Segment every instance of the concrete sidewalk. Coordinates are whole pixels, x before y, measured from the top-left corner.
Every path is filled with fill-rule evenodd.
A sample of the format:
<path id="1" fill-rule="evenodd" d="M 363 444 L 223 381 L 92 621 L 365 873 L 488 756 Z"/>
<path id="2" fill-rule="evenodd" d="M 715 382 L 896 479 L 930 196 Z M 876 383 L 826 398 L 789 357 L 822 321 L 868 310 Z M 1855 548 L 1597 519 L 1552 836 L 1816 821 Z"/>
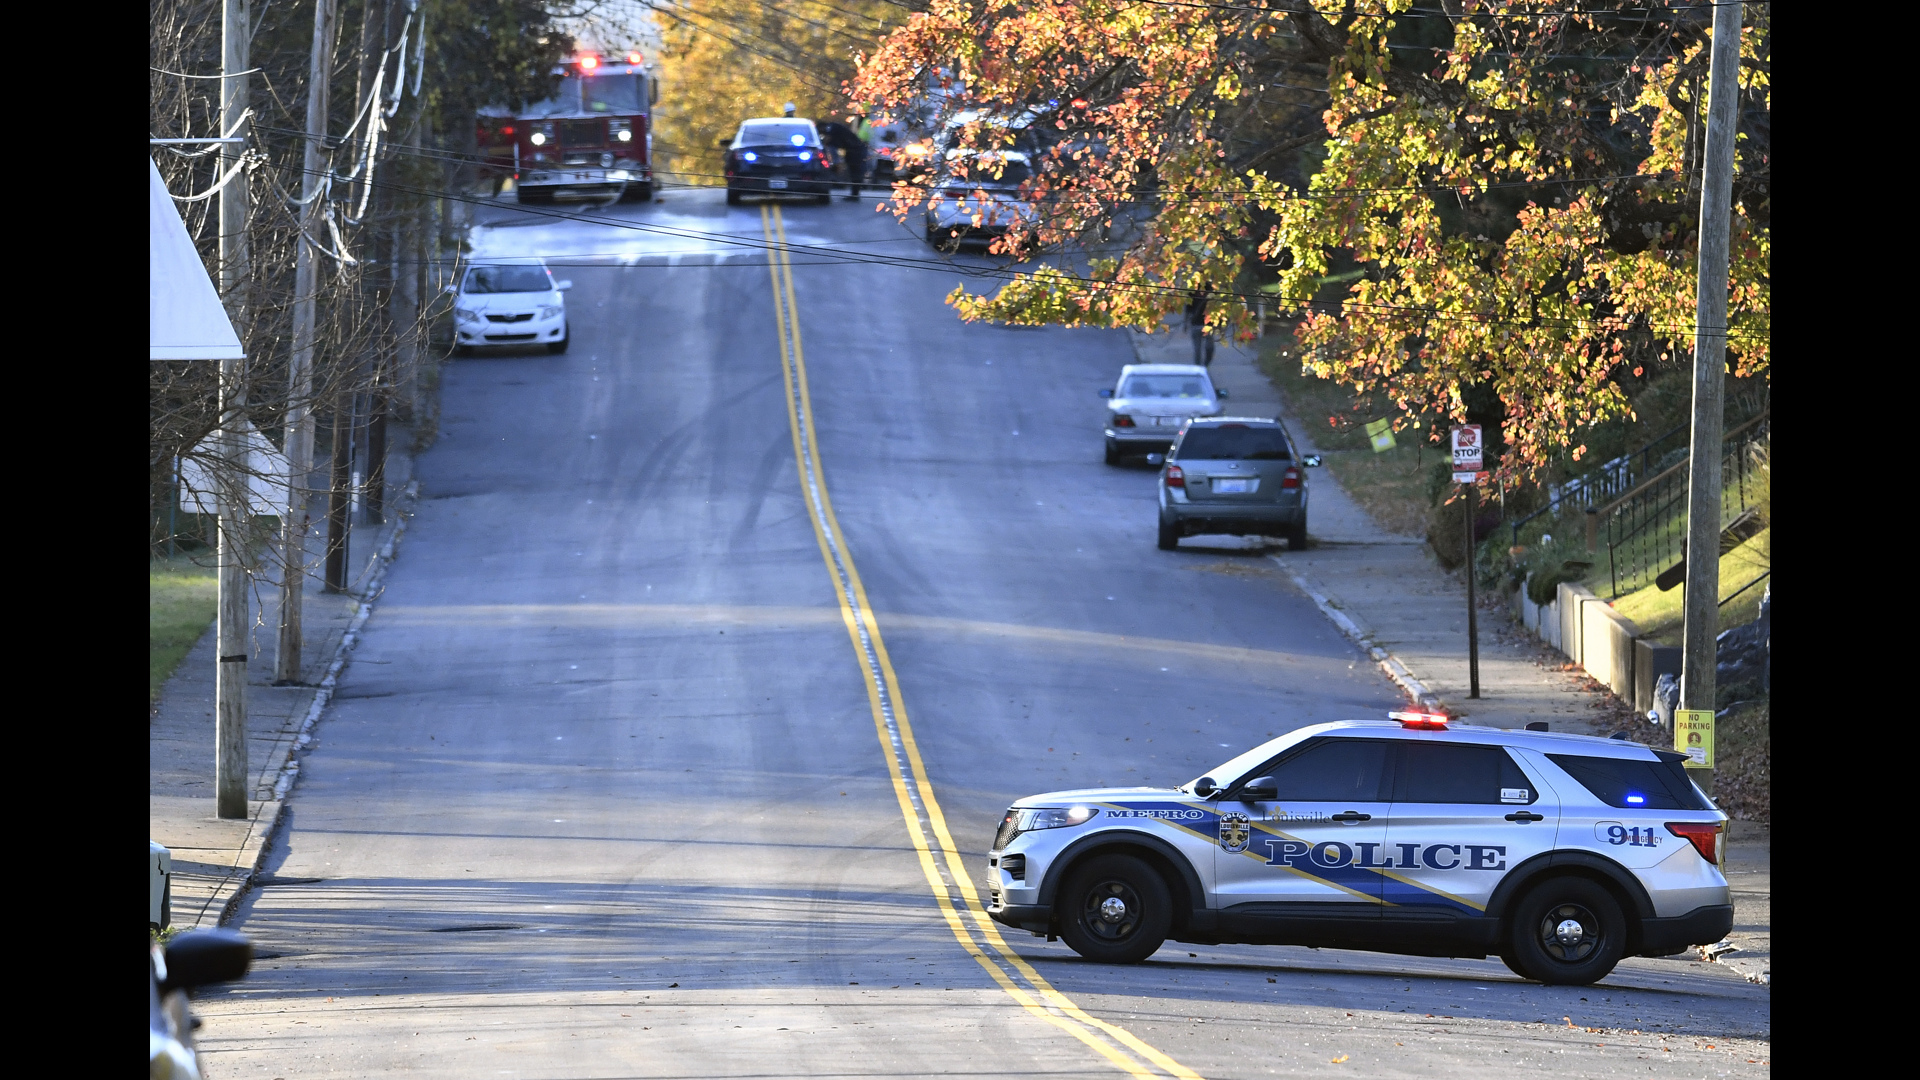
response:
<path id="1" fill-rule="evenodd" d="M 1583 672 L 1514 623 L 1508 607 L 1484 595 L 1478 615 L 1480 699 L 1469 699 L 1467 604 L 1463 576 L 1443 570 L 1424 538 L 1394 534 L 1379 527 L 1342 488 L 1330 470 L 1322 468 L 1310 475 L 1309 550 L 1297 552 L 1261 538 L 1195 537 L 1182 541 L 1182 548 L 1260 550 L 1373 658 L 1410 698 L 1479 724 L 1511 728 L 1544 719 L 1554 731 L 1609 735 L 1622 705 Z M 1726 873 L 1734 892 L 1737 923 L 1725 943 L 1734 951 L 1665 961 L 1715 967 L 1753 982 L 1770 984 L 1770 828 L 1738 821 L 1730 829 Z M 1254 361 L 1252 347 L 1220 342 L 1210 369 L 1216 384 L 1227 389 L 1230 415 L 1281 416 L 1303 452 L 1323 453 L 1313 441 L 1325 418 L 1295 415 Z M 1192 340 L 1183 333 L 1132 334 L 1136 355 L 1146 363 L 1193 363 Z"/>
<path id="2" fill-rule="evenodd" d="M 323 498 L 318 500 L 307 548 L 313 571 L 306 576 L 303 605 L 305 622 L 300 686 L 274 687 L 280 580 L 271 567 L 262 570 L 249 601 L 248 762 L 252 780 L 248 818 L 223 821 L 214 814 L 214 685 L 216 636 L 210 626 L 167 682 L 150 713 L 150 838 L 172 850 L 172 925 L 181 929 L 217 925 L 252 880 L 297 767 L 292 757 L 327 698 L 364 619 L 411 508 L 410 460 L 396 448 L 387 465 L 392 498 L 383 525 L 355 525 L 349 543 L 350 590 L 345 594 L 325 594 L 318 576 L 325 545 Z"/>

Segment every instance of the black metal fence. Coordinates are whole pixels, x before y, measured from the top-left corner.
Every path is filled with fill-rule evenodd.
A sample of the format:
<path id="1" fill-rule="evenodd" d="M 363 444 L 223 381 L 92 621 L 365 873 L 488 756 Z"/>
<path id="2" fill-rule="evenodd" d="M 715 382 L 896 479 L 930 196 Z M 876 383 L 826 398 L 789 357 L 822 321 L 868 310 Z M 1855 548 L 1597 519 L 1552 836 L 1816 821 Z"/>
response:
<path id="1" fill-rule="evenodd" d="M 1587 510 L 1587 547 L 1596 554 L 1604 543 L 1611 599 L 1643 587 L 1681 560 L 1687 531 L 1686 524 L 1689 479 L 1686 456 L 1625 491 L 1611 501 Z M 1763 490 L 1755 474 L 1753 447 L 1768 436 L 1769 422 L 1765 413 L 1729 431 L 1723 443 L 1722 528 L 1756 504 Z"/>

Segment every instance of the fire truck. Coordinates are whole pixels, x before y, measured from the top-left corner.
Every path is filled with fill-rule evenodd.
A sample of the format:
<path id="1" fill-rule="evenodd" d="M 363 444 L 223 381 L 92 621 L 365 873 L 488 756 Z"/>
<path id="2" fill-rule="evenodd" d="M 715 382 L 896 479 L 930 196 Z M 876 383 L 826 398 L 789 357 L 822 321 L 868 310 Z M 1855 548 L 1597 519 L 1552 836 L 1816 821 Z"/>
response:
<path id="1" fill-rule="evenodd" d="M 584 53 L 564 61 L 556 71 L 562 78 L 555 97 L 516 110 L 498 107 L 482 108 L 477 117 L 478 146 L 486 167 L 498 177 L 511 177 L 519 202 L 550 202 L 562 197 L 605 197 L 610 194 L 646 202 L 653 195 L 651 108 L 659 97 L 659 83 L 637 52 L 620 59 Z"/>

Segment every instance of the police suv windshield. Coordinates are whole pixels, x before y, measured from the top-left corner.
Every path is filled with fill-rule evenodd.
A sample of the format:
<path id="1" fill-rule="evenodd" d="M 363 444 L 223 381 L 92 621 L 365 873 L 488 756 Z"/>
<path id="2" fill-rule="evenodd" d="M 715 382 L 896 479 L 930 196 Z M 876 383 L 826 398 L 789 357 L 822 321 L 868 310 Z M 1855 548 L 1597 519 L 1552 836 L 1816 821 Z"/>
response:
<path id="1" fill-rule="evenodd" d="M 545 292 L 552 291 L 553 286 L 549 272 L 544 266 L 482 266 L 469 269 L 462 292 L 475 294 Z"/>
<path id="2" fill-rule="evenodd" d="M 808 121 L 794 120 L 769 120 L 742 124 L 734 142 L 734 146 L 818 146 L 818 140 L 812 124 Z"/>

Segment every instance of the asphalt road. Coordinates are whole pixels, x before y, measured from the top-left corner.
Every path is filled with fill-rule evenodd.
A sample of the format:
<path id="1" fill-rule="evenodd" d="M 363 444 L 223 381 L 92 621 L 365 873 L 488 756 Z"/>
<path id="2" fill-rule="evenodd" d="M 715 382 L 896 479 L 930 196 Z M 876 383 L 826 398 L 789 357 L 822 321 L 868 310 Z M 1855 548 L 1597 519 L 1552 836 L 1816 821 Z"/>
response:
<path id="1" fill-rule="evenodd" d="M 840 256 L 929 259 L 915 233 L 864 203 L 784 208 L 792 305 L 761 209 L 675 191 L 662 204 L 595 209 L 596 224 L 485 210 L 476 251 L 547 254 L 571 281 L 572 351 L 478 355 L 446 369 L 442 438 L 417 464 L 423 502 L 297 786 L 266 887 L 250 895 L 238 922 L 262 950 L 252 977 L 199 1003 L 212 1076 L 676 1077 L 1191 1074 L 1214 1078 L 1360 1070 L 1368 1075 L 1750 1075 L 1770 1072 L 1770 993 L 1707 965 L 1634 959 L 1601 986 L 1569 990 L 1521 983 L 1498 964 L 1283 948 L 1170 946 L 1135 968 L 1083 963 L 1061 943 L 982 932 L 958 877 L 981 878 L 994 824 L 1010 799 L 1038 791 L 1095 784 L 1179 783 L 1272 734 L 1327 719 L 1376 716 L 1399 699 L 1306 599 L 1236 543 L 1155 550 L 1152 471 L 1102 465 L 1096 392 L 1131 355 L 1121 333 L 961 325 L 941 298 L 989 259 L 967 256 L 946 267 L 842 261 Z"/>

